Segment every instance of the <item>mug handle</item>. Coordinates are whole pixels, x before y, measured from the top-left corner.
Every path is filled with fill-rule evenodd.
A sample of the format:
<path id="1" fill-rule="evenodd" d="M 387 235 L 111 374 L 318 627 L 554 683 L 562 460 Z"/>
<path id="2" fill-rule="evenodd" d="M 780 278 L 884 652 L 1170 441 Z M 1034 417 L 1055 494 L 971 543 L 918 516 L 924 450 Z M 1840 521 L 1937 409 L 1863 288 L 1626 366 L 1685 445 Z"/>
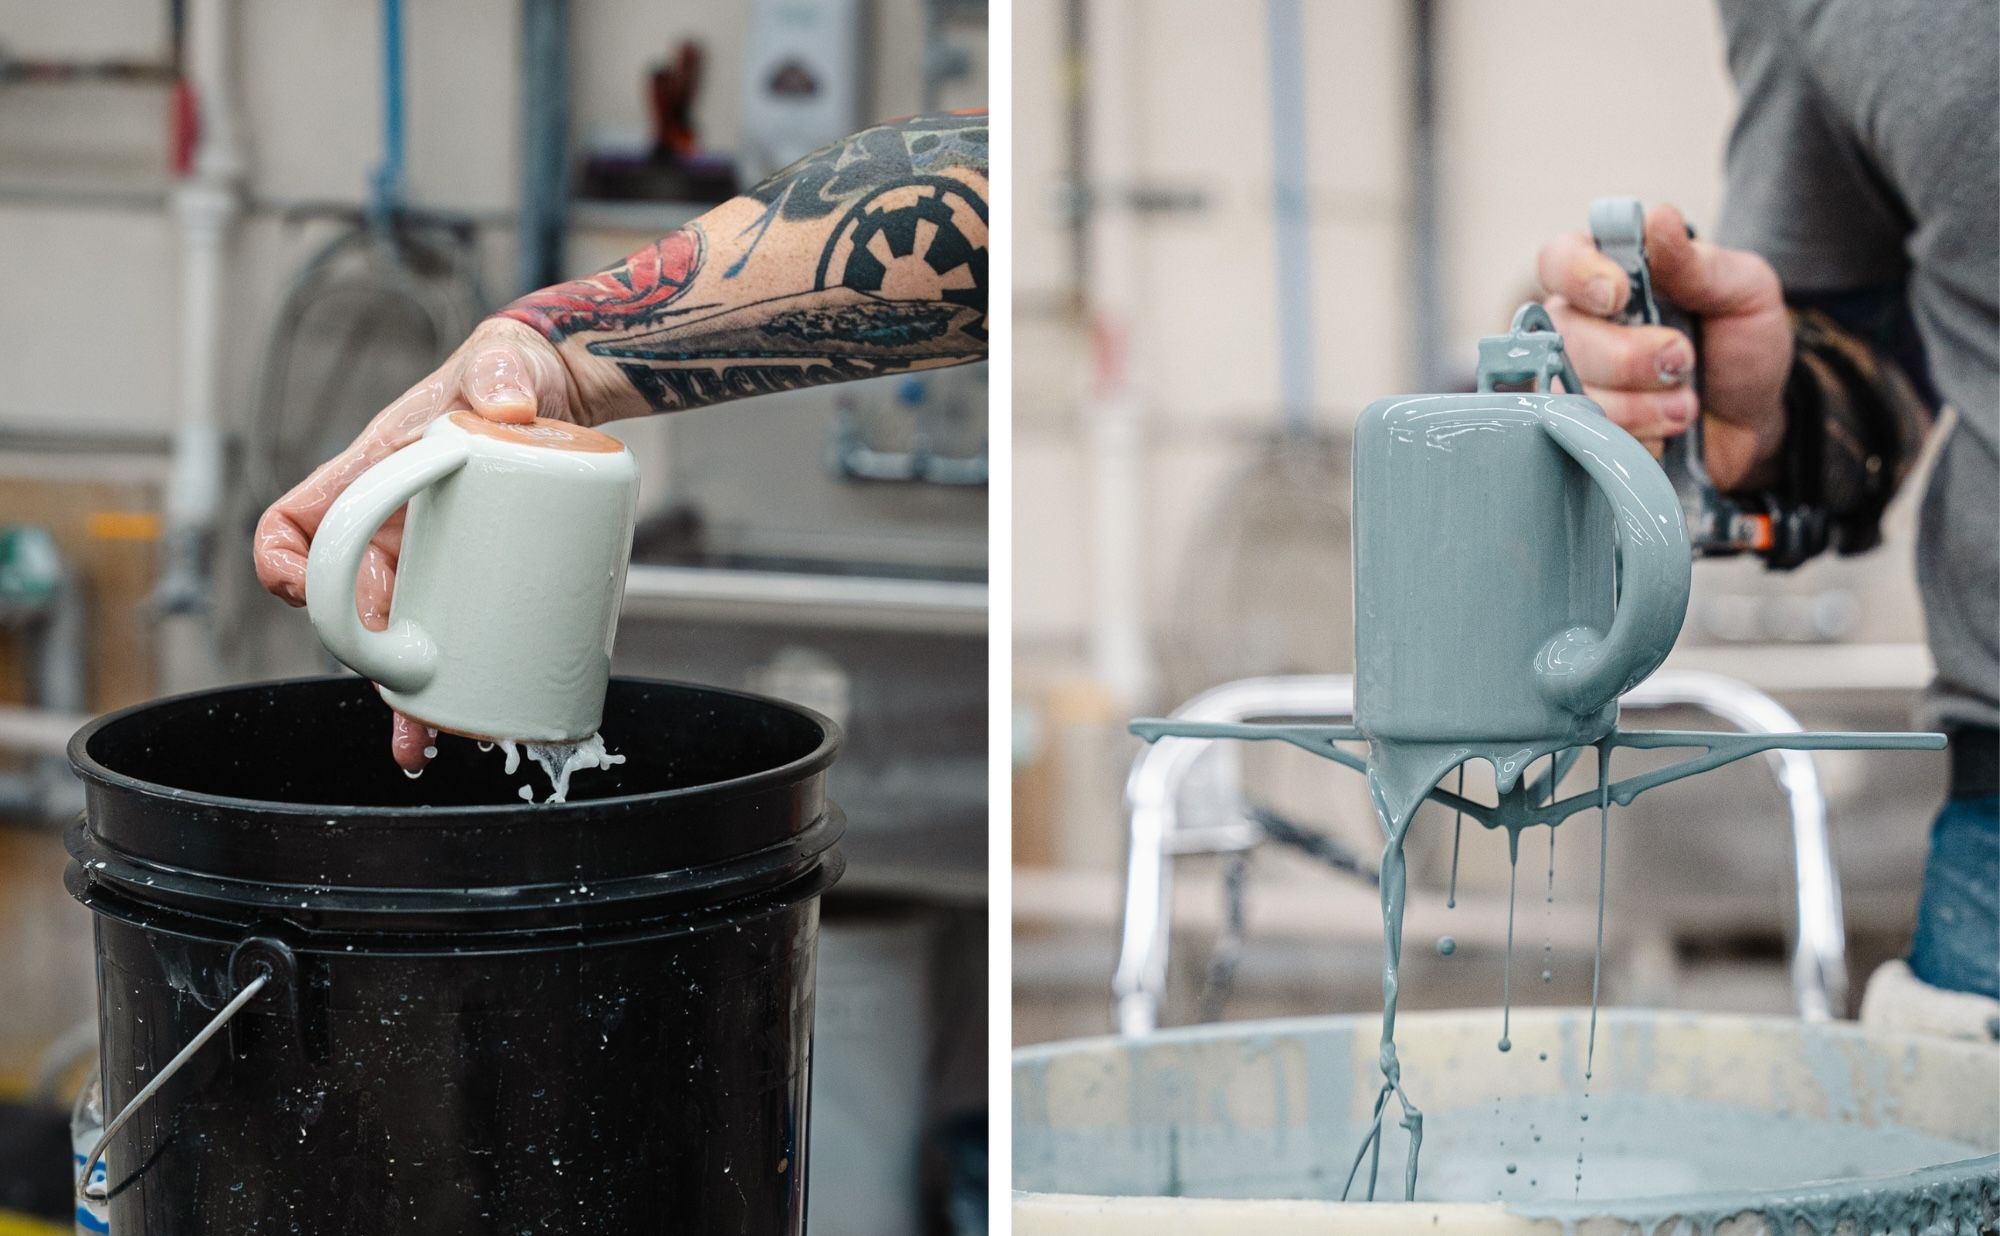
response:
<path id="1" fill-rule="evenodd" d="M 383 632 L 370 631 L 357 614 L 356 581 L 369 542 L 381 525 L 420 491 L 462 468 L 471 455 L 462 433 L 417 440 L 366 470 L 331 506 L 310 544 L 306 575 L 307 612 L 322 643 L 339 661 L 388 689 L 406 693 L 422 689 L 434 672 L 438 649 L 428 633 L 412 619 L 393 620 Z"/>
<path id="2" fill-rule="evenodd" d="M 1543 430 L 1583 469 L 1609 500 L 1615 515 L 1618 555 L 1618 597 L 1610 630 L 1602 635 L 1580 624 L 1564 630 L 1545 643 L 1534 660 L 1537 682 L 1546 699 L 1578 715 L 1590 716 L 1650 675 L 1670 653 L 1683 623 L 1690 594 L 1692 555 L 1680 501 L 1664 471 L 1644 446 L 1579 394 L 1576 399 L 1556 399 L 1543 404 L 1538 413 Z"/>

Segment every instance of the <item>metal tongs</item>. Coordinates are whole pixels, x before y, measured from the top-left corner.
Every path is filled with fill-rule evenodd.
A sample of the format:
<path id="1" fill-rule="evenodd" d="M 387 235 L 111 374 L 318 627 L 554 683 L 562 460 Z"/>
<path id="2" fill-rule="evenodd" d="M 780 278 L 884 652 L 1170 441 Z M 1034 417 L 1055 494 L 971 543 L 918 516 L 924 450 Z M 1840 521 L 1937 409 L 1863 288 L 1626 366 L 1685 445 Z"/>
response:
<path id="1" fill-rule="evenodd" d="M 1699 556 L 1725 556 L 1770 550 L 1774 540 L 1770 515 L 1749 511 L 1717 491 L 1706 469 L 1701 414 L 1697 413 L 1683 434 L 1666 439 L 1660 462 L 1680 499 L 1691 545 Z M 1644 206 L 1634 197 L 1603 197 L 1592 202 L 1589 213 L 1590 232 L 1599 250 L 1624 270 L 1632 286 L 1626 307 L 1617 320 L 1622 324 L 1666 325 L 1687 335 L 1695 349 L 1695 364 L 1692 385 L 1699 399 L 1702 383 L 1700 321 L 1656 294 L 1650 276 L 1644 238 Z"/>

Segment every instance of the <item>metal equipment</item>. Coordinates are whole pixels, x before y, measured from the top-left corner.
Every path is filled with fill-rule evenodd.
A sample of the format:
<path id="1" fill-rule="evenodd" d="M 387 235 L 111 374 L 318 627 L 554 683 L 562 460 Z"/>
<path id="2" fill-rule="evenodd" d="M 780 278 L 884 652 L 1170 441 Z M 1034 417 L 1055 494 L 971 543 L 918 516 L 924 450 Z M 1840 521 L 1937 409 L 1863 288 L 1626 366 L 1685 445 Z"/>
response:
<path id="1" fill-rule="evenodd" d="M 1160 1027 L 1172 942 L 1171 906 L 1175 859 L 1192 855 L 1248 853 L 1269 838 L 1245 804 L 1240 750 L 1230 745 L 1162 741 L 1136 756 L 1126 784 L 1129 844 L 1120 955 L 1113 981 L 1115 1025 L 1123 1036 L 1145 1035 Z M 1827 1020 L 1845 1005 L 1848 984 L 1840 879 L 1829 841 L 1826 798 L 1811 754 L 1802 751 L 1771 750 L 1765 760 L 1787 804 L 1793 855 L 1796 915 L 1791 970 L 1794 1006 L 1806 1020 Z M 1175 721 L 1231 723 L 1268 716 L 1346 718 L 1353 714 L 1353 679 L 1347 674 L 1249 678 L 1204 691 L 1173 712 Z M 1624 697 L 1624 706 L 1642 710 L 1692 706 L 1742 731 L 1799 732 L 1798 721 L 1773 698 L 1739 682 L 1714 674 L 1666 669 Z"/>

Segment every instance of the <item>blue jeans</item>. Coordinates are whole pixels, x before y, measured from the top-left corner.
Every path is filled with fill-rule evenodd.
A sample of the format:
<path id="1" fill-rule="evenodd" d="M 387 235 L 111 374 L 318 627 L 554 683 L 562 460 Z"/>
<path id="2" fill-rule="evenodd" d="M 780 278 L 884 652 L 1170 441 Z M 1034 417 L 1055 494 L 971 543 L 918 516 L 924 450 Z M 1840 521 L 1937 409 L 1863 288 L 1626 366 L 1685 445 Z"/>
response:
<path id="1" fill-rule="evenodd" d="M 1950 800 L 1934 822 L 1915 934 L 1907 963 L 1918 978 L 1936 987 L 2000 998 L 2000 797 L 1990 796 Z"/>

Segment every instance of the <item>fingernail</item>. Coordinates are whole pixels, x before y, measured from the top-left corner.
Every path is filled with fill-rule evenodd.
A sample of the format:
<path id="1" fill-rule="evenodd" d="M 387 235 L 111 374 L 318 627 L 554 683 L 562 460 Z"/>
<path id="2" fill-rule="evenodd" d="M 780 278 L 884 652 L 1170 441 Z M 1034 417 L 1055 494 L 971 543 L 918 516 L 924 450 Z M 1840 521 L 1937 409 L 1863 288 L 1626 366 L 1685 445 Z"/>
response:
<path id="1" fill-rule="evenodd" d="M 1656 372 L 1660 385 L 1664 387 L 1680 386 L 1684 383 L 1692 366 L 1692 357 L 1682 348 L 1676 345 L 1663 350 L 1656 358 Z"/>
<path id="2" fill-rule="evenodd" d="M 1665 408 L 1665 419 L 1672 428 L 1684 428 L 1691 423 L 1697 410 L 1694 402 L 1691 398 L 1687 400 L 1676 399 Z"/>
<path id="3" fill-rule="evenodd" d="M 1613 311 L 1616 301 L 1616 289 L 1613 281 L 1606 277 L 1599 276 L 1591 279 L 1586 283 L 1583 293 L 1584 308 L 1595 314 L 1607 315 Z"/>
<path id="4" fill-rule="evenodd" d="M 490 406 L 521 406 L 534 407 L 536 402 L 523 359 L 511 348 L 496 346 L 481 350 L 469 363 L 466 384 L 468 394 L 477 402 Z"/>

